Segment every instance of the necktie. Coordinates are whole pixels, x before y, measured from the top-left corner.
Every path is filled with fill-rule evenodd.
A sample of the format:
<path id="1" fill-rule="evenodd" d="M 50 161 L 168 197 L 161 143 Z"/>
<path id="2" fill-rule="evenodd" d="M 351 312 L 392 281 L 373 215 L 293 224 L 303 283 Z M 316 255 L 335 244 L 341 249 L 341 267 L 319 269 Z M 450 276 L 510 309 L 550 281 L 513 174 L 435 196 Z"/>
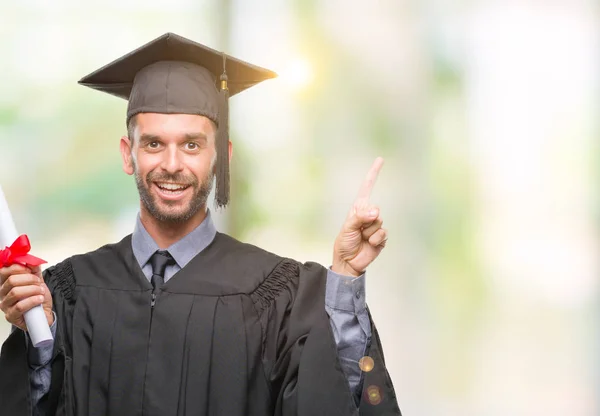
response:
<path id="1" fill-rule="evenodd" d="M 164 276 L 167 265 L 175 264 L 173 257 L 166 251 L 161 251 L 159 250 L 154 253 L 150 259 L 150 261 L 152 268 L 152 275 L 151 282 L 153 286 L 153 294 L 157 293 L 159 289 L 160 289 L 164 282 Z"/>

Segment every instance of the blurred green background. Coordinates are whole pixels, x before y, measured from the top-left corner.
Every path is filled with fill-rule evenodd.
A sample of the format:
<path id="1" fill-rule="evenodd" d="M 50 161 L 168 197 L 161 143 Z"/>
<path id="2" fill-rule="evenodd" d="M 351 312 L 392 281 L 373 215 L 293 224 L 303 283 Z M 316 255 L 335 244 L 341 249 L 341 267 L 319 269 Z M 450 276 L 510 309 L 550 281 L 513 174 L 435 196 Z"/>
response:
<path id="1" fill-rule="evenodd" d="M 78 79 L 168 30 L 278 72 L 281 76 L 244 92 L 231 100 L 233 198 L 229 210 L 215 213 L 219 229 L 281 255 L 330 265 L 333 241 L 363 178 L 376 155 L 386 159 L 372 199 L 380 205 L 389 234 L 388 246 L 368 271 L 367 301 L 380 331 L 391 375 L 405 415 L 599 415 L 598 252 L 599 176 L 600 11 L 597 2 L 581 0 L 532 1 L 451 0 L 277 0 L 18 1 L 3 0 L 0 7 L 0 178 L 19 231 L 30 235 L 35 253 L 53 264 L 73 254 L 85 252 L 129 234 L 139 206 L 134 181 L 122 172 L 118 144 L 125 131 L 125 101 L 77 85 Z M 0 341 L 8 335 L 10 327 L 1 320 Z"/>

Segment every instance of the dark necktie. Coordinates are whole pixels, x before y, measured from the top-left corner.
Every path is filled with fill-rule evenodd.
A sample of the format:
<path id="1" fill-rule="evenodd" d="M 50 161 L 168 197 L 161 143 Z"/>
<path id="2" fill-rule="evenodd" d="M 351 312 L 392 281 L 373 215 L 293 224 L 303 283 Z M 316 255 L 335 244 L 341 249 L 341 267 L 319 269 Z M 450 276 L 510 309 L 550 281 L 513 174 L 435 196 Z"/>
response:
<path id="1" fill-rule="evenodd" d="M 160 289 L 164 282 L 164 276 L 167 265 L 175 264 L 173 257 L 166 251 L 161 251 L 159 250 L 154 253 L 150 259 L 151 267 L 152 265 L 152 275 L 151 282 L 154 288 L 153 293 L 157 293 L 159 289 Z"/>

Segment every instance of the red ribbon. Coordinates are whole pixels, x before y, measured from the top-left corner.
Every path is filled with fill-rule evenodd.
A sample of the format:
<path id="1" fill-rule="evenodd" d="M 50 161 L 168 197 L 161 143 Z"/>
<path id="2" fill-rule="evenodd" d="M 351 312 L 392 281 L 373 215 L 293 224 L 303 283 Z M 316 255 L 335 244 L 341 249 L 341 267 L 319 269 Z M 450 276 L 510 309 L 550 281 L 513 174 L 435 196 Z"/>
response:
<path id="1" fill-rule="evenodd" d="M 7 267 L 14 264 L 20 264 L 27 267 L 31 266 L 36 267 L 47 262 L 46 261 L 28 254 L 31 248 L 28 236 L 24 234 L 19 236 L 11 246 L 0 251 L 0 267 Z"/>

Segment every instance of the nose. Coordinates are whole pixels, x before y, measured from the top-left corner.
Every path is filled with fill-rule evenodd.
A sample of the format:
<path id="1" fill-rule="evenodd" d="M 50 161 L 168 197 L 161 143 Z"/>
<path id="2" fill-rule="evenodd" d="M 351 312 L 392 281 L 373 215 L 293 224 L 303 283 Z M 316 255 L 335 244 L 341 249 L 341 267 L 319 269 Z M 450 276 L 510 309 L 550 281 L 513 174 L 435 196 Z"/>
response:
<path id="1" fill-rule="evenodd" d="M 161 165 L 161 168 L 167 172 L 172 173 L 180 172 L 183 168 L 183 164 L 181 158 L 181 156 L 178 151 L 177 146 L 172 145 L 167 147 L 163 153 L 163 157 Z"/>

